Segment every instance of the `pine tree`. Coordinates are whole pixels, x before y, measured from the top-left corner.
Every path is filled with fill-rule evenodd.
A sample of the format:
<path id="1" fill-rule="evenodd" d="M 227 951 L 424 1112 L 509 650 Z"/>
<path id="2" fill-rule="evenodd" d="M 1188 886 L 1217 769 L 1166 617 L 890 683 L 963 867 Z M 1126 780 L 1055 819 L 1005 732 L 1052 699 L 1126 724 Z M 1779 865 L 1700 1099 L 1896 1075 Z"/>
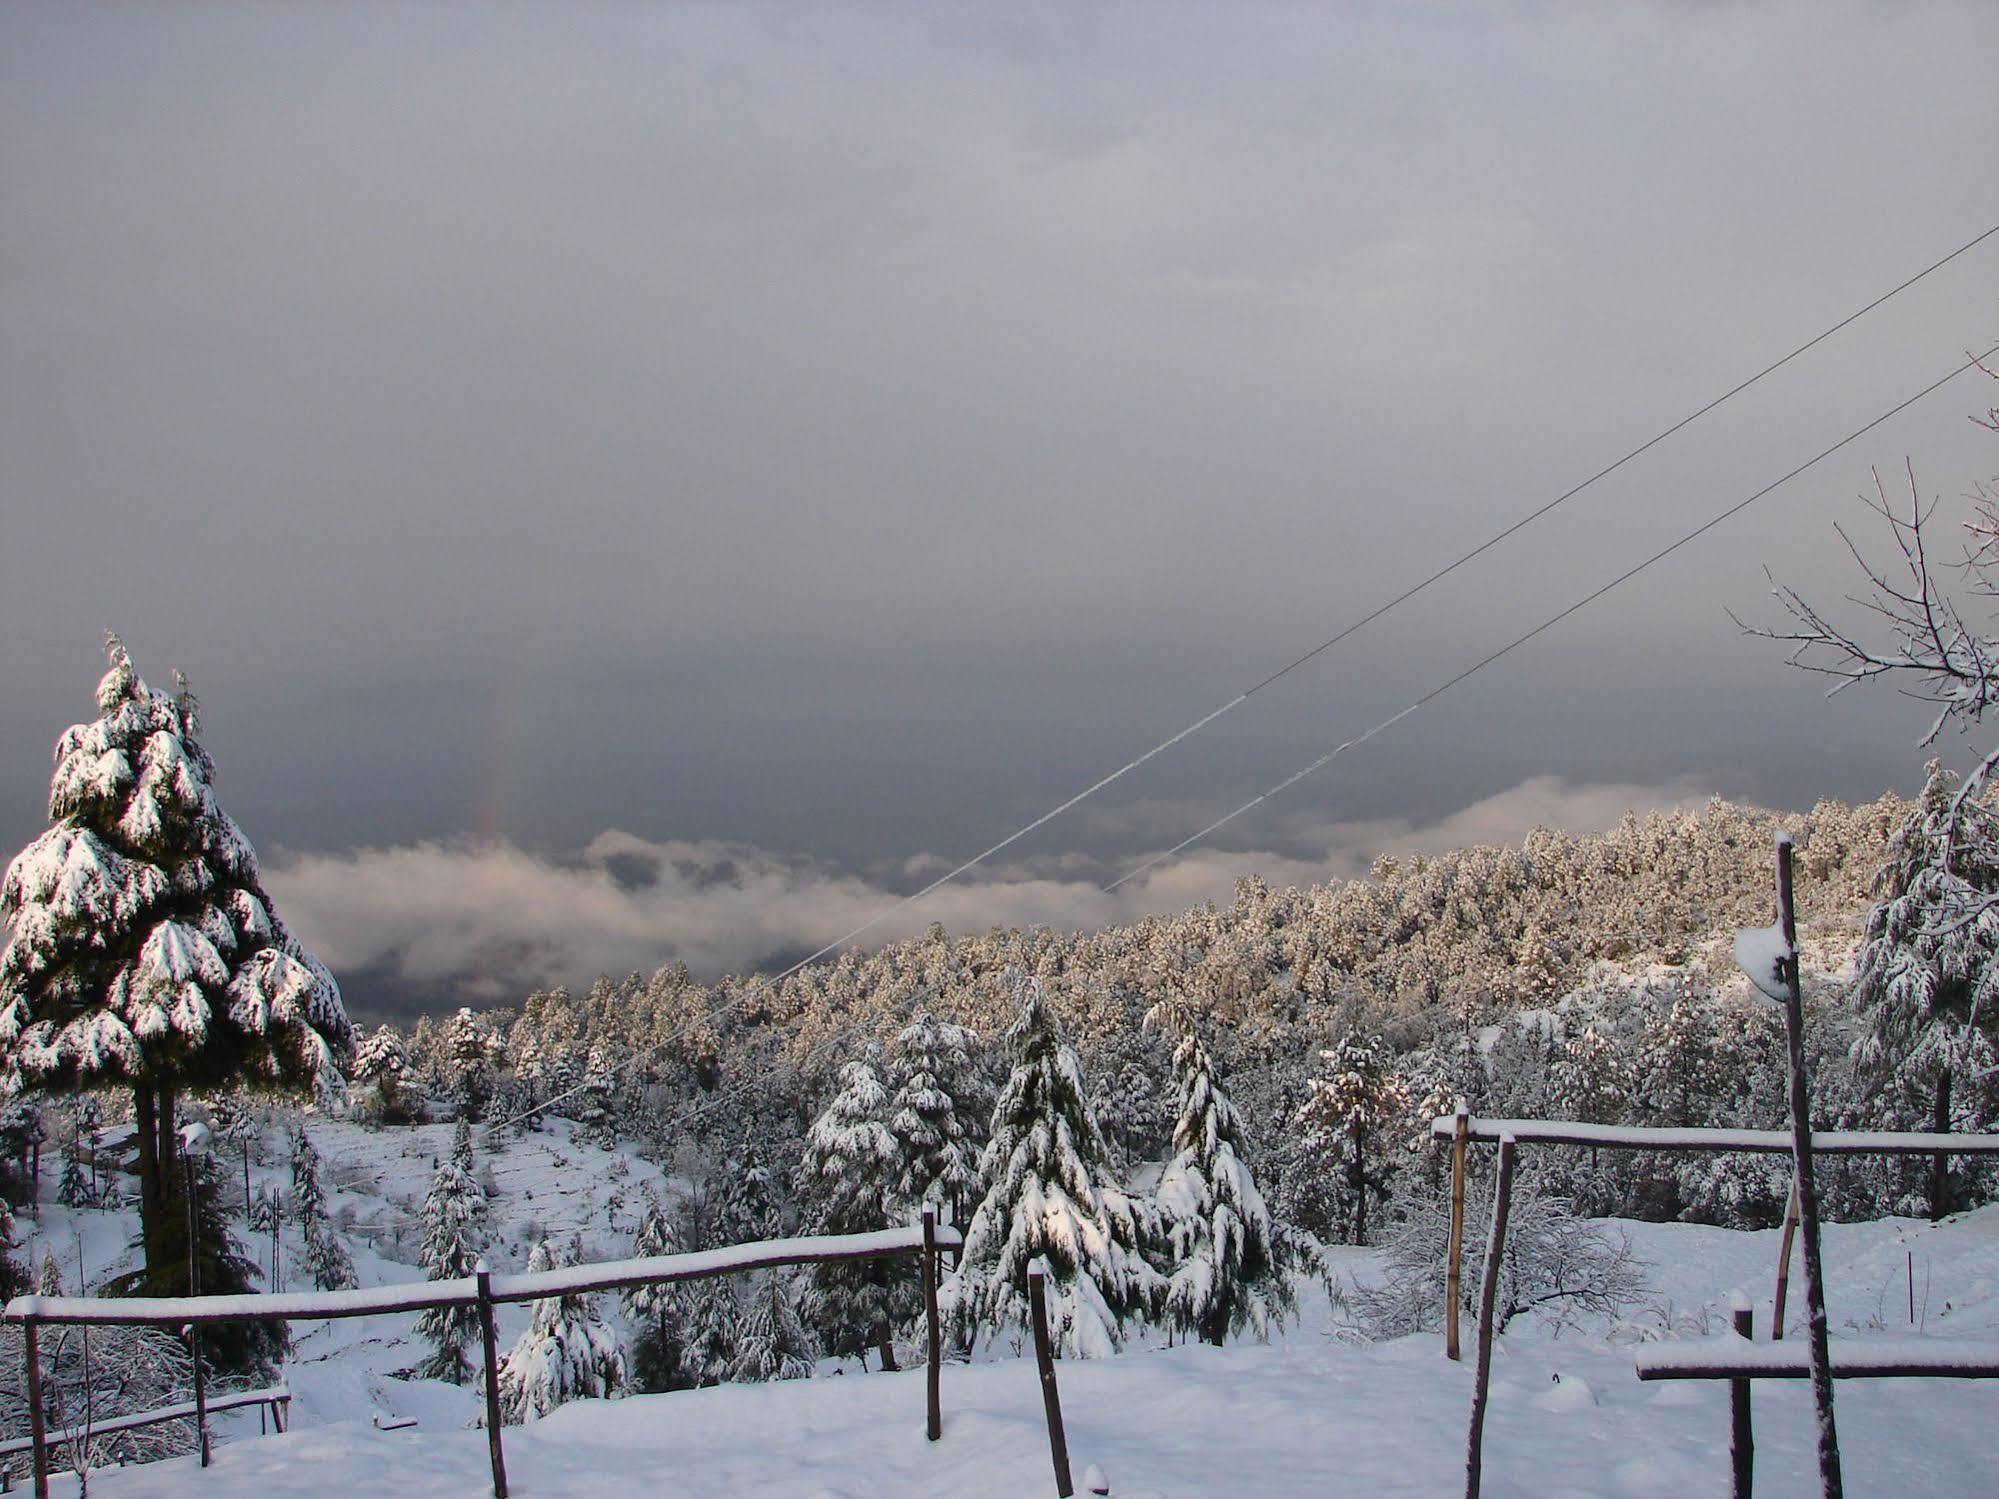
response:
<path id="1" fill-rule="evenodd" d="M 904 1164 L 898 1141 L 886 1122 L 890 1102 L 871 1060 L 863 1058 L 846 1063 L 839 1071 L 839 1090 L 810 1129 L 798 1174 L 801 1195 L 815 1233 L 856 1235 L 890 1227 L 889 1201 Z M 829 1353 L 846 1358 L 876 1347 L 884 1369 L 894 1370 L 893 1325 L 916 1311 L 910 1292 L 911 1277 L 891 1260 L 828 1261 L 811 1269 L 804 1313 Z"/>
<path id="2" fill-rule="evenodd" d="M 422 1208 L 423 1232 L 420 1253 L 429 1280 L 461 1279 L 474 1274 L 481 1244 L 480 1222 L 484 1214 L 484 1196 L 474 1180 L 455 1158 L 439 1166 Z M 416 1333 L 431 1343 L 432 1352 L 417 1365 L 418 1376 L 465 1384 L 474 1372 L 467 1350 L 480 1333 L 478 1308 L 471 1306 L 427 1308 L 416 1323 Z"/>
<path id="3" fill-rule="evenodd" d="M 1273 1223 L 1244 1157 L 1242 1123 L 1238 1110 L 1221 1087 L 1207 1049 L 1190 1025 L 1176 1047 L 1172 1062 L 1178 1087 L 1178 1112 L 1173 1135 L 1173 1153 L 1155 1193 L 1165 1222 L 1170 1268 L 1166 1297 L 1167 1316 L 1176 1325 L 1219 1347 L 1227 1333 L 1251 1326 L 1261 1338 L 1294 1304 L 1287 1272 L 1290 1256 Z"/>
<path id="4" fill-rule="evenodd" d="M 895 1183 L 895 1198 L 906 1210 L 932 1200 L 948 1206 L 954 1223 L 977 1185 L 976 1150 L 959 1106 L 972 1096 L 970 1055 L 976 1043 L 967 1028 L 936 1019 L 927 1011 L 919 1013 L 897 1037 L 899 1083 L 890 1107 L 889 1126 L 899 1144 L 903 1165 Z"/>
<path id="5" fill-rule="evenodd" d="M 291 1173 L 294 1217 L 300 1222 L 304 1245 L 304 1266 L 317 1288 L 324 1290 L 352 1289 L 357 1283 L 352 1257 L 335 1232 L 326 1208 L 320 1158 L 302 1124 L 293 1131 Z"/>
<path id="6" fill-rule="evenodd" d="M 1873 1091 L 1882 1121 L 1894 1127 L 1944 1131 L 1991 1124 L 1999 1094 L 1989 1083 L 1999 1063 L 1999 835 L 1999 816 L 1984 800 L 1959 796 L 1953 776 L 1932 760 L 1921 797 L 1890 839 L 1851 988 L 1864 1020 L 1852 1057 Z M 1944 1157 L 1933 1163 L 1928 1194 L 1932 1217 L 1949 1211 L 1952 1196 Z"/>
<path id="7" fill-rule="evenodd" d="M 0 1063 L 19 1087 L 62 1093 L 113 1086 L 131 1089 L 134 1100 L 143 1259 L 148 1283 L 161 1295 L 183 1290 L 185 1216 L 176 1161 L 176 1109 L 186 1093 L 246 1084 L 308 1096 L 336 1094 L 353 1036 L 334 980 L 287 932 L 263 889 L 255 852 L 211 791 L 214 765 L 200 743 L 197 704 L 183 682 L 173 695 L 149 688 L 114 635 L 107 640 L 110 668 L 97 688 L 98 719 L 71 727 L 57 742 L 49 805 L 52 827 L 12 861 L 0 883 L 0 920 L 13 928 L 0 959 Z"/>
<path id="8" fill-rule="evenodd" d="M 587 1296 L 577 1294 L 541 1298 L 533 1302 L 530 1326 L 504 1358 L 499 1369 L 498 1388 L 503 1421 L 512 1425 L 540 1417 L 569 1400 L 588 1398 L 616 1398 L 623 1393 L 629 1377 L 624 1350 L 614 1330 L 595 1313 Z M 542 1239 L 530 1255 L 529 1275 L 559 1268 L 548 1241 Z"/>
<path id="9" fill-rule="evenodd" d="M 1015 1018 L 1007 1039 L 1013 1070 L 995 1105 L 989 1142 L 980 1162 L 986 1190 L 966 1230 L 962 1261 L 948 1288 L 957 1318 L 969 1328 L 1027 1325 L 1027 1269 L 1038 1258 L 1048 1266 L 1051 1331 L 1062 1353 L 1080 1357 L 1108 1356 L 1121 1346 L 1126 1321 L 1151 1313 L 1163 1292 L 1163 1282 L 1141 1256 L 1139 1211 L 1120 1189 L 1100 1182 L 1109 1152 L 1090 1110 L 1078 1062 L 1035 979 L 1015 975 Z"/>
<path id="10" fill-rule="evenodd" d="M 1366 1243 L 1368 1198 L 1382 1195 L 1386 1181 L 1381 1159 L 1385 1129 L 1402 1113 L 1407 1101 L 1405 1086 L 1392 1068 L 1392 1056 L 1378 1039 L 1367 1037 L 1357 1029 L 1350 1029 L 1336 1047 L 1320 1052 L 1324 1075 L 1308 1081 L 1309 1096 L 1298 1116 L 1323 1151 L 1342 1162 L 1352 1210 L 1352 1243 Z"/>
<path id="11" fill-rule="evenodd" d="M 352 1067 L 353 1082 L 370 1090 L 372 1094 L 366 1105 L 369 1114 L 381 1123 L 407 1123 L 414 1117 L 405 1096 L 411 1072 L 410 1057 L 399 1034 L 392 1026 L 380 1025 L 357 1047 Z"/>
<path id="12" fill-rule="evenodd" d="M 736 1352 L 728 1367 L 728 1378 L 735 1381 L 758 1382 L 809 1377 L 812 1371 L 811 1351 L 780 1272 L 764 1272 L 751 1295 L 737 1339 Z"/>
<path id="13" fill-rule="evenodd" d="M 691 1307 L 687 1282 L 663 1282 L 630 1287 L 621 1293 L 622 1310 L 635 1325 L 631 1362 L 634 1386 L 643 1392 L 656 1392 L 680 1388 L 686 1381 L 681 1372 Z M 632 1249 L 633 1258 L 652 1258 L 680 1253 L 680 1239 L 655 1196 L 648 1189 Z"/>

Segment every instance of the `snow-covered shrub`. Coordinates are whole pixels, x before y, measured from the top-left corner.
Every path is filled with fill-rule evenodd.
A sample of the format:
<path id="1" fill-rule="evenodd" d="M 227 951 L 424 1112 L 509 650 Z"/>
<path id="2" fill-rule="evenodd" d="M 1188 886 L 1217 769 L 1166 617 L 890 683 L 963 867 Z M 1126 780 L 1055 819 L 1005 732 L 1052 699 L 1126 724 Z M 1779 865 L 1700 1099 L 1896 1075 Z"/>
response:
<path id="1" fill-rule="evenodd" d="M 1584 1314 L 1613 1319 L 1644 1294 L 1643 1270 L 1621 1230 L 1577 1218 L 1565 1201 L 1542 1190 L 1533 1180 L 1515 1177 L 1495 1301 L 1495 1332 L 1502 1332 L 1516 1316 L 1531 1312 L 1558 1325 Z M 1348 1285 L 1341 1294 L 1371 1337 L 1388 1338 L 1442 1327 L 1447 1279 L 1449 1204 L 1446 1198 L 1427 1196 L 1407 1206 L 1407 1214 L 1386 1247 L 1384 1280 L 1378 1285 Z M 1468 1184 L 1462 1264 L 1463 1310 L 1476 1318 L 1491 1212 L 1490 1181 L 1476 1178 Z"/>

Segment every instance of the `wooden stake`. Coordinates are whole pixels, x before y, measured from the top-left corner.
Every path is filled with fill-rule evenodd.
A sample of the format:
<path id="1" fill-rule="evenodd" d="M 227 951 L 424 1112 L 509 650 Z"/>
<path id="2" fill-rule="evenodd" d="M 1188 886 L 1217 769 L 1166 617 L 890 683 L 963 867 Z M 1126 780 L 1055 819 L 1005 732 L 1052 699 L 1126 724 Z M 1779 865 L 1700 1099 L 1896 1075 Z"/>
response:
<path id="1" fill-rule="evenodd" d="M 1792 885 L 1792 843 L 1788 834 L 1779 833 L 1777 845 L 1777 875 L 1779 916 L 1783 937 L 1792 954 L 1783 964 L 1787 992 L 1785 1010 L 1790 1070 L 1789 1089 L 1808 1319 L 1808 1360 L 1817 1418 L 1817 1442 L 1823 1499 L 1843 1499 L 1843 1481 L 1837 1437 L 1810 1130 L 1809 1099 L 1803 1045 L 1802 1005 Z"/>
<path id="2" fill-rule="evenodd" d="M 486 1418 L 494 1499 L 507 1499 L 508 1490 L 501 1431 L 502 1420 L 499 1402 L 497 1342 L 489 1265 L 483 1258 L 476 1263 L 475 1274 L 483 1348 Z"/>
<path id="3" fill-rule="evenodd" d="M 1793 1240 L 1799 1216 L 1799 1196 L 1795 1176 L 1789 1195 L 1782 1228 L 1775 1286 L 1771 1338 L 1776 1341 L 1783 1340 L 1785 1329 L 1785 1318 Z"/>
<path id="4" fill-rule="evenodd" d="M 1047 1322 L 1044 1267 L 1038 1260 L 1028 1269 L 1032 1328 L 1056 1482 L 1057 1499 L 1070 1499 L 1074 1492 Z"/>
<path id="5" fill-rule="evenodd" d="M 1460 1322 L 1461 1282 L 1467 1150 L 1468 1116 L 1464 1102 L 1460 1100 L 1457 1110 L 1451 1158 L 1452 1180 L 1447 1265 L 1445 1322 L 1447 1358 L 1454 1361 L 1461 1359 Z"/>
<path id="6" fill-rule="evenodd" d="M 209 1467 L 211 1458 L 206 1409 L 205 1379 L 201 1349 L 200 1328 L 190 1323 L 184 1330 L 189 1342 L 200 1461 L 200 1467 Z"/>
<path id="7" fill-rule="evenodd" d="M 1732 1499 L 1753 1499 L 1754 1444 L 1751 1411 L 1751 1380 L 1743 1378 L 1731 1380 L 1731 1439 Z M 1753 1339 L 1753 1312 L 1746 1296 L 1738 1291 L 1732 1313 L 1732 1327 L 1735 1334 L 1746 1341 Z"/>
<path id="8" fill-rule="evenodd" d="M 921 1260 L 926 1319 L 927 1387 L 927 1438 L 934 1442 L 941 1438 L 941 1330 L 938 1297 L 938 1255 L 936 1247 L 936 1207 L 927 1203 L 922 1210 L 922 1226 L 924 1245 Z"/>
<path id="9" fill-rule="evenodd" d="M 34 1499 L 49 1499 L 49 1465 L 39 1349 L 38 1324 L 31 1316 L 24 1324 L 26 1374 L 32 1455 Z"/>
<path id="10" fill-rule="evenodd" d="M 1511 1188 L 1517 1144 L 1509 1134 L 1500 1140 L 1492 1224 L 1482 1271 L 1474 1392 L 1467 1446 L 1466 1499 L 1478 1499 L 1482 1475 L 1482 1435 L 1488 1397 L 1498 1279 L 1503 1255 Z"/>

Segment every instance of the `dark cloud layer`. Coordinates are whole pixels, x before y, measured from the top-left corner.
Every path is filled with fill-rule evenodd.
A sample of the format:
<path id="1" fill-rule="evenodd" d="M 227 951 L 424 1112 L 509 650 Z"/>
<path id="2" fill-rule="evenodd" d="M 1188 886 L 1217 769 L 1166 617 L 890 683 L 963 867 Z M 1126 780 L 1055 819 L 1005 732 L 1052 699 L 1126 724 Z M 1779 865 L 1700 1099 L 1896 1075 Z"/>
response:
<path id="1" fill-rule="evenodd" d="M 964 857 L 1177 728 L 1980 229 L 1979 153 L 1999 130 L 1993 6 L 1764 5 L 1215 7 L 9 6 L 0 23 L 0 624 L 10 666 L 0 734 L 0 842 L 19 847 L 39 827 L 49 742 L 87 707 L 98 631 L 117 626 L 152 676 L 182 666 L 203 692 L 227 802 L 280 868 L 406 878 L 477 847 L 483 871 L 565 871 L 606 827 L 653 845 L 744 845 L 862 903 L 896 859 Z M 1572 784 L 1697 785 L 1779 807 L 1913 783 L 1920 715 L 1884 694 L 1826 705 L 1724 616 L 1764 598 L 1763 565 L 1835 595 L 1850 579 L 1830 529 L 1870 473 L 1915 456 L 1924 490 L 1952 497 L 1998 466 L 1969 382 L 1946 391 L 1298 790 L 1224 847 L 1282 855 L 1281 824 L 1432 823 L 1543 775 Z M 1109 866 L 1173 839 L 1148 811 L 1234 806 L 1888 406 L 1999 333 L 1991 243 L 1121 784 L 1096 820 L 1064 819 L 1013 853 Z M 721 938 L 620 938 L 618 906 L 597 923 L 609 968 L 675 940 L 740 955 Z"/>

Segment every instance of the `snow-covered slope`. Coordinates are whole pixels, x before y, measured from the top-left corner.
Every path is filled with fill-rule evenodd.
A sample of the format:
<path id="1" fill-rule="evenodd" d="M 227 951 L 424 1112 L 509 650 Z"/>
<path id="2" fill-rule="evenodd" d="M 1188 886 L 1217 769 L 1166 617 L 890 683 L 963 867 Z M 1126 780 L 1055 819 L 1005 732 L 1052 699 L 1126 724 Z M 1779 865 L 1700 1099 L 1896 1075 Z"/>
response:
<path id="1" fill-rule="evenodd" d="M 1332 1337 L 1327 1300 L 1310 1290 L 1304 1325 L 1270 1346 L 1156 1348 L 1059 1369 L 1076 1475 L 1095 1463 L 1123 1495 L 1441 1495 L 1460 1491 L 1471 1364 L 1447 1364 L 1434 1336 L 1368 1346 Z M 924 1441 L 922 1373 L 858 1374 L 572 1405 L 505 1436 L 512 1491 L 523 1499 L 603 1495 L 916 1496 L 948 1493 L 966 1499 L 1053 1492 L 1032 1361 L 1004 1359 L 944 1370 L 945 1434 L 937 1445 Z M 1724 1386 L 1638 1383 L 1632 1369 L 1633 1338 L 1720 1335 L 1732 1288 L 1759 1297 L 1758 1336 L 1765 1334 L 1776 1236 L 1676 1225 L 1627 1225 L 1654 1288 L 1649 1307 L 1619 1327 L 1548 1332 L 1522 1322 L 1501 1341 L 1488 1426 L 1485 1493 L 1543 1499 L 1719 1493 L 1726 1485 L 1727 1399 Z M 332 1335 L 300 1331 L 300 1417 L 290 1435 L 228 1442 L 205 1474 L 190 1459 L 92 1477 L 93 1493 L 166 1499 L 476 1495 L 488 1484 L 484 1435 L 470 1428 L 473 1392 L 379 1378 L 399 1331 L 348 1325 Z M 1999 1206 L 1935 1225 L 1902 1220 L 1827 1228 L 1826 1251 L 1836 1337 L 1999 1337 Z M 1842 1382 L 1838 1409 L 1851 1493 L 1979 1496 L 1991 1492 L 1993 1385 L 1968 1381 Z M 1762 1384 L 1756 1394 L 1759 1494 L 1816 1493 L 1806 1385 Z M 383 1433 L 368 1423 L 385 1385 L 415 1428 Z M 1345 1251 L 1347 1273 L 1371 1273 L 1371 1253 Z M 1912 1264 L 1919 1326 L 1906 1315 Z"/>

